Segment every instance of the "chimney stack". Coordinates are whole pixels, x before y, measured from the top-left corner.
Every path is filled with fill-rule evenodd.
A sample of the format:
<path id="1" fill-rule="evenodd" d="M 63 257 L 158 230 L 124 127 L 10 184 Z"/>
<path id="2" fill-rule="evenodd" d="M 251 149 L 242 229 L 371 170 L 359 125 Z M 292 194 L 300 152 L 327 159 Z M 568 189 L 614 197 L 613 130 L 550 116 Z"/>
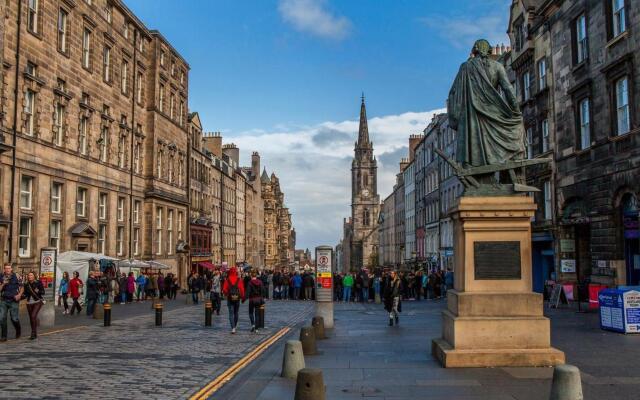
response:
<path id="1" fill-rule="evenodd" d="M 251 167 L 253 176 L 260 178 L 260 157 L 259 152 L 255 151 L 252 153 L 251 162 Z"/>
<path id="2" fill-rule="evenodd" d="M 424 136 L 420 134 L 411 134 L 409 140 L 409 162 L 410 162 L 414 160 L 415 152 L 416 148 Z"/>
<path id="3" fill-rule="evenodd" d="M 223 154 L 227 156 L 229 159 L 233 160 L 234 163 L 237 167 L 239 164 L 239 148 L 233 143 L 229 143 L 231 144 L 224 144 L 222 148 L 222 150 Z"/>
<path id="4" fill-rule="evenodd" d="M 222 137 L 220 132 L 205 132 L 203 135 L 204 148 L 215 156 L 220 159 L 222 158 Z"/>

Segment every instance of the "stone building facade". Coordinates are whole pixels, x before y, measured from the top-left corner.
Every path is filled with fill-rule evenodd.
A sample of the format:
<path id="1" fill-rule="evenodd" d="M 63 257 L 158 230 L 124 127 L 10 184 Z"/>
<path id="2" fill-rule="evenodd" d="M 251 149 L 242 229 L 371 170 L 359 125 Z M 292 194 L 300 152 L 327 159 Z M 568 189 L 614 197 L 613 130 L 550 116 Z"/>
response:
<path id="1" fill-rule="evenodd" d="M 565 1 L 542 5 L 538 13 L 548 18 L 550 27 L 550 41 L 553 81 L 553 109 L 555 120 L 556 196 L 557 232 L 555 239 L 555 250 L 559 256 L 556 265 L 557 278 L 566 280 L 637 285 L 640 281 L 640 258 L 637 199 L 640 192 L 638 181 L 640 153 L 640 107 L 636 104 L 640 94 L 640 29 L 640 3 L 633 1 L 606 2 L 593 0 L 578 2 Z M 575 270 L 564 260 L 575 260 Z"/>
<path id="2" fill-rule="evenodd" d="M 18 269 L 37 269 L 40 248 L 52 245 L 60 250 L 87 250 L 122 258 L 153 259 L 168 265 L 183 278 L 188 266 L 186 255 L 178 250 L 186 238 L 188 197 L 186 176 L 187 134 L 188 64 L 158 31 L 150 31 L 120 2 L 57 2 L 10 2 L 2 5 L 4 62 L 2 69 L 2 132 L 15 139 L 15 162 L 10 151 L 2 154 L 1 203 L 6 216 L 15 223 L 1 241 L 3 261 L 14 260 Z"/>
<path id="3" fill-rule="evenodd" d="M 264 169 L 261 178 L 262 197 L 264 205 L 265 257 L 265 268 L 269 270 L 287 270 L 292 266 L 293 260 L 293 253 L 291 250 L 291 237 L 293 231 L 291 227 L 291 215 L 284 202 L 284 194 L 281 190 L 280 183 L 278 177 L 273 173 L 269 176 Z"/>
<path id="4" fill-rule="evenodd" d="M 262 191 L 260 175 L 261 163 L 259 152 L 253 152 L 251 158 L 251 167 L 247 167 L 243 168 L 248 178 L 246 185 L 246 257 L 248 264 L 264 269 L 265 264 L 264 259 L 265 255 L 264 228 L 264 202 L 262 198 Z"/>
<path id="5" fill-rule="evenodd" d="M 526 169 L 527 185 L 539 188 L 540 192 L 533 194 L 538 205 L 534 220 L 532 221 L 533 285 L 534 291 L 542 292 L 545 281 L 550 279 L 555 264 L 553 247 L 555 216 L 553 204 L 555 188 L 553 174 L 555 170 L 554 145 L 555 120 L 553 116 L 553 102 L 554 82 L 552 78 L 551 41 L 548 16 L 541 12 L 539 2 L 521 0 L 512 2 L 508 32 L 511 42 L 510 50 L 498 59 L 506 66 L 508 72 L 512 77 L 517 97 L 523 114 L 525 134 L 525 146 L 527 158 L 551 158 L 550 163 L 531 166 Z"/>

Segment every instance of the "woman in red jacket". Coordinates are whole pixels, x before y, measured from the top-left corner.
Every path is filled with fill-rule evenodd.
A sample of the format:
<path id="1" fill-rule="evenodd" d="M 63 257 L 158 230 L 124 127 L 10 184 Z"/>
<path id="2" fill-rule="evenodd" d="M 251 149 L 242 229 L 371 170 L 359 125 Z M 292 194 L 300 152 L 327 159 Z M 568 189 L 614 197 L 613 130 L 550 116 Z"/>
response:
<path id="1" fill-rule="evenodd" d="M 79 278 L 79 274 L 76 270 L 73 273 L 74 278 L 69 283 L 70 294 L 73 300 L 72 309 L 71 307 L 70 315 L 73 315 L 76 308 L 79 315 L 83 309 L 82 308 L 79 303 L 78 300 L 81 294 L 81 289 L 83 286 L 83 281 Z"/>
<path id="2" fill-rule="evenodd" d="M 243 282 L 238 275 L 237 267 L 232 267 L 229 271 L 228 276 L 223 285 L 223 293 L 227 300 L 227 304 L 229 313 L 229 321 L 232 329 L 230 333 L 235 334 L 238 321 L 240 301 L 245 302 L 245 290 Z"/>

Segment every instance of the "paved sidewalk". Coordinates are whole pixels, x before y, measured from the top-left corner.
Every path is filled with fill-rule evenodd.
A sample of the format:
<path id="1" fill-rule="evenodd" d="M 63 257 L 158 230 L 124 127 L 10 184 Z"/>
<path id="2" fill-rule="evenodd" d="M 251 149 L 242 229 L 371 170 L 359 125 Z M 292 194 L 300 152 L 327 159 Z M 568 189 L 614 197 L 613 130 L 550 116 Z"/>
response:
<path id="1" fill-rule="evenodd" d="M 310 302 L 272 302 L 267 303 L 266 328 L 258 333 L 250 333 L 247 302 L 240 307 L 239 334 L 230 335 L 226 305 L 223 301 L 222 315 L 214 317 L 214 327 L 204 328 L 204 305 L 185 307 L 165 312 L 162 327 L 154 327 L 154 313 L 150 310 L 143 315 L 117 320 L 108 328 L 96 325 L 40 337 L 37 341 L 19 340 L 0 344 L 0 376 L 2 380 L 0 398 L 23 399 L 97 398 L 120 399 L 184 399 L 199 390 L 267 338 L 293 321 L 310 318 L 314 304 Z"/>
<path id="2" fill-rule="evenodd" d="M 103 325 L 103 319 L 95 319 L 87 317 L 84 303 L 81 314 L 67 315 L 62 314 L 63 306 L 56 306 L 55 311 L 56 313 L 54 326 L 45 328 L 41 327 L 39 333 L 43 333 L 65 329 L 95 325 Z M 118 303 L 112 303 L 112 321 L 129 318 L 136 316 L 143 316 L 147 314 L 151 311 L 151 300 L 137 302 L 136 301 L 122 305 Z M 187 305 L 187 295 L 179 294 L 175 300 L 162 300 L 165 312 L 168 311 L 185 307 L 193 307 L 191 300 Z M 25 304 L 22 304 L 20 312 L 20 319 L 22 327 L 22 336 L 29 336 L 30 332 L 29 319 Z M 12 324 L 8 321 L 8 335 L 9 339 L 14 338 L 15 333 Z M 71 300 L 69 304 L 71 307 Z"/>
<path id="3" fill-rule="evenodd" d="M 379 304 L 335 304 L 336 327 L 330 339 L 317 342 L 322 355 L 306 356 L 306 366 L 322 368 L 328 399 L 334 400 L 345 399 L 377 398 L 391 400 L 410 399 L 515 400 L 548 400 L 553 368 L 510 368 L 444 369 L 430 356 L 431 339 L 440 336 L 440 315 L 445 303 L 441 301 L 404 302 L 399 326 L 387 327 L 387 317 Z M 567 362 L 578 366 L 583 374 L 583 386 L 586 399 L 640 399 L 640 370 L 637 366 L 640 353 L 640 335 L 622 335 L 599 330 L 598 313 L 578 314 L 569 309 L 548 310 L 552 321 L 552 344 L 566 352 Z M 242 399 L 279 400 L 292 398 L 295 390 L 295 382 L 280 378 L 283 342 L 265 355 L 257 365 L 229 385 L 234 391 L 221 392 L 221 399 L 238 400 Z M 288 338 L 297 338 L 298 330 Z"/>

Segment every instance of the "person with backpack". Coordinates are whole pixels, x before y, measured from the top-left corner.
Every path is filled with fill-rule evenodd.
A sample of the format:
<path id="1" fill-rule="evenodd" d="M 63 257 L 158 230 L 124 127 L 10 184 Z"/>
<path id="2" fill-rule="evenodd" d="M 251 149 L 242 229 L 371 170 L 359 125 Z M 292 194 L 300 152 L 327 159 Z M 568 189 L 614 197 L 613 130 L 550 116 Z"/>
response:
<path id="1" fill-rule="evenodd" d="M 37 339 L 38 314 L 45 302 L 43 298 L 45 291 L 43 285 L 40 280 L 36 279 L 34 272 L 29 272 L 27 276 L 27 280 L 24 285 L 24 296 L 27 301 L 27 309 L 30 321 L 31 333 L 30 340 Z"/>
<path id="2" fill-rule="evenodd" d="M 244 302 L 245 296 L 245 288 L 242 280 L 238 275 L 237 267 L 232 267 L 229 271 L 228 276 L 223 285 L 223 293 L 227 300 L 227 304 L 229 315 L 229 321 L 232 329 L 231 333 L 235 335 L 238 321 L 240 301 Z"/>
<path id="3" fill-rule="evenodd" d="M 250 275 L 251 277 L 247 287 L 247 297 L 249 301 L 249 315 L 251 323 L 251 332 L 257 332 L 257 328 L 256 325 L 259 320 L 259 307 L 264 304 L 263 294 L 263 290 L 262 281 L 258 278 L 255 271 L 251 271 Z"/>

